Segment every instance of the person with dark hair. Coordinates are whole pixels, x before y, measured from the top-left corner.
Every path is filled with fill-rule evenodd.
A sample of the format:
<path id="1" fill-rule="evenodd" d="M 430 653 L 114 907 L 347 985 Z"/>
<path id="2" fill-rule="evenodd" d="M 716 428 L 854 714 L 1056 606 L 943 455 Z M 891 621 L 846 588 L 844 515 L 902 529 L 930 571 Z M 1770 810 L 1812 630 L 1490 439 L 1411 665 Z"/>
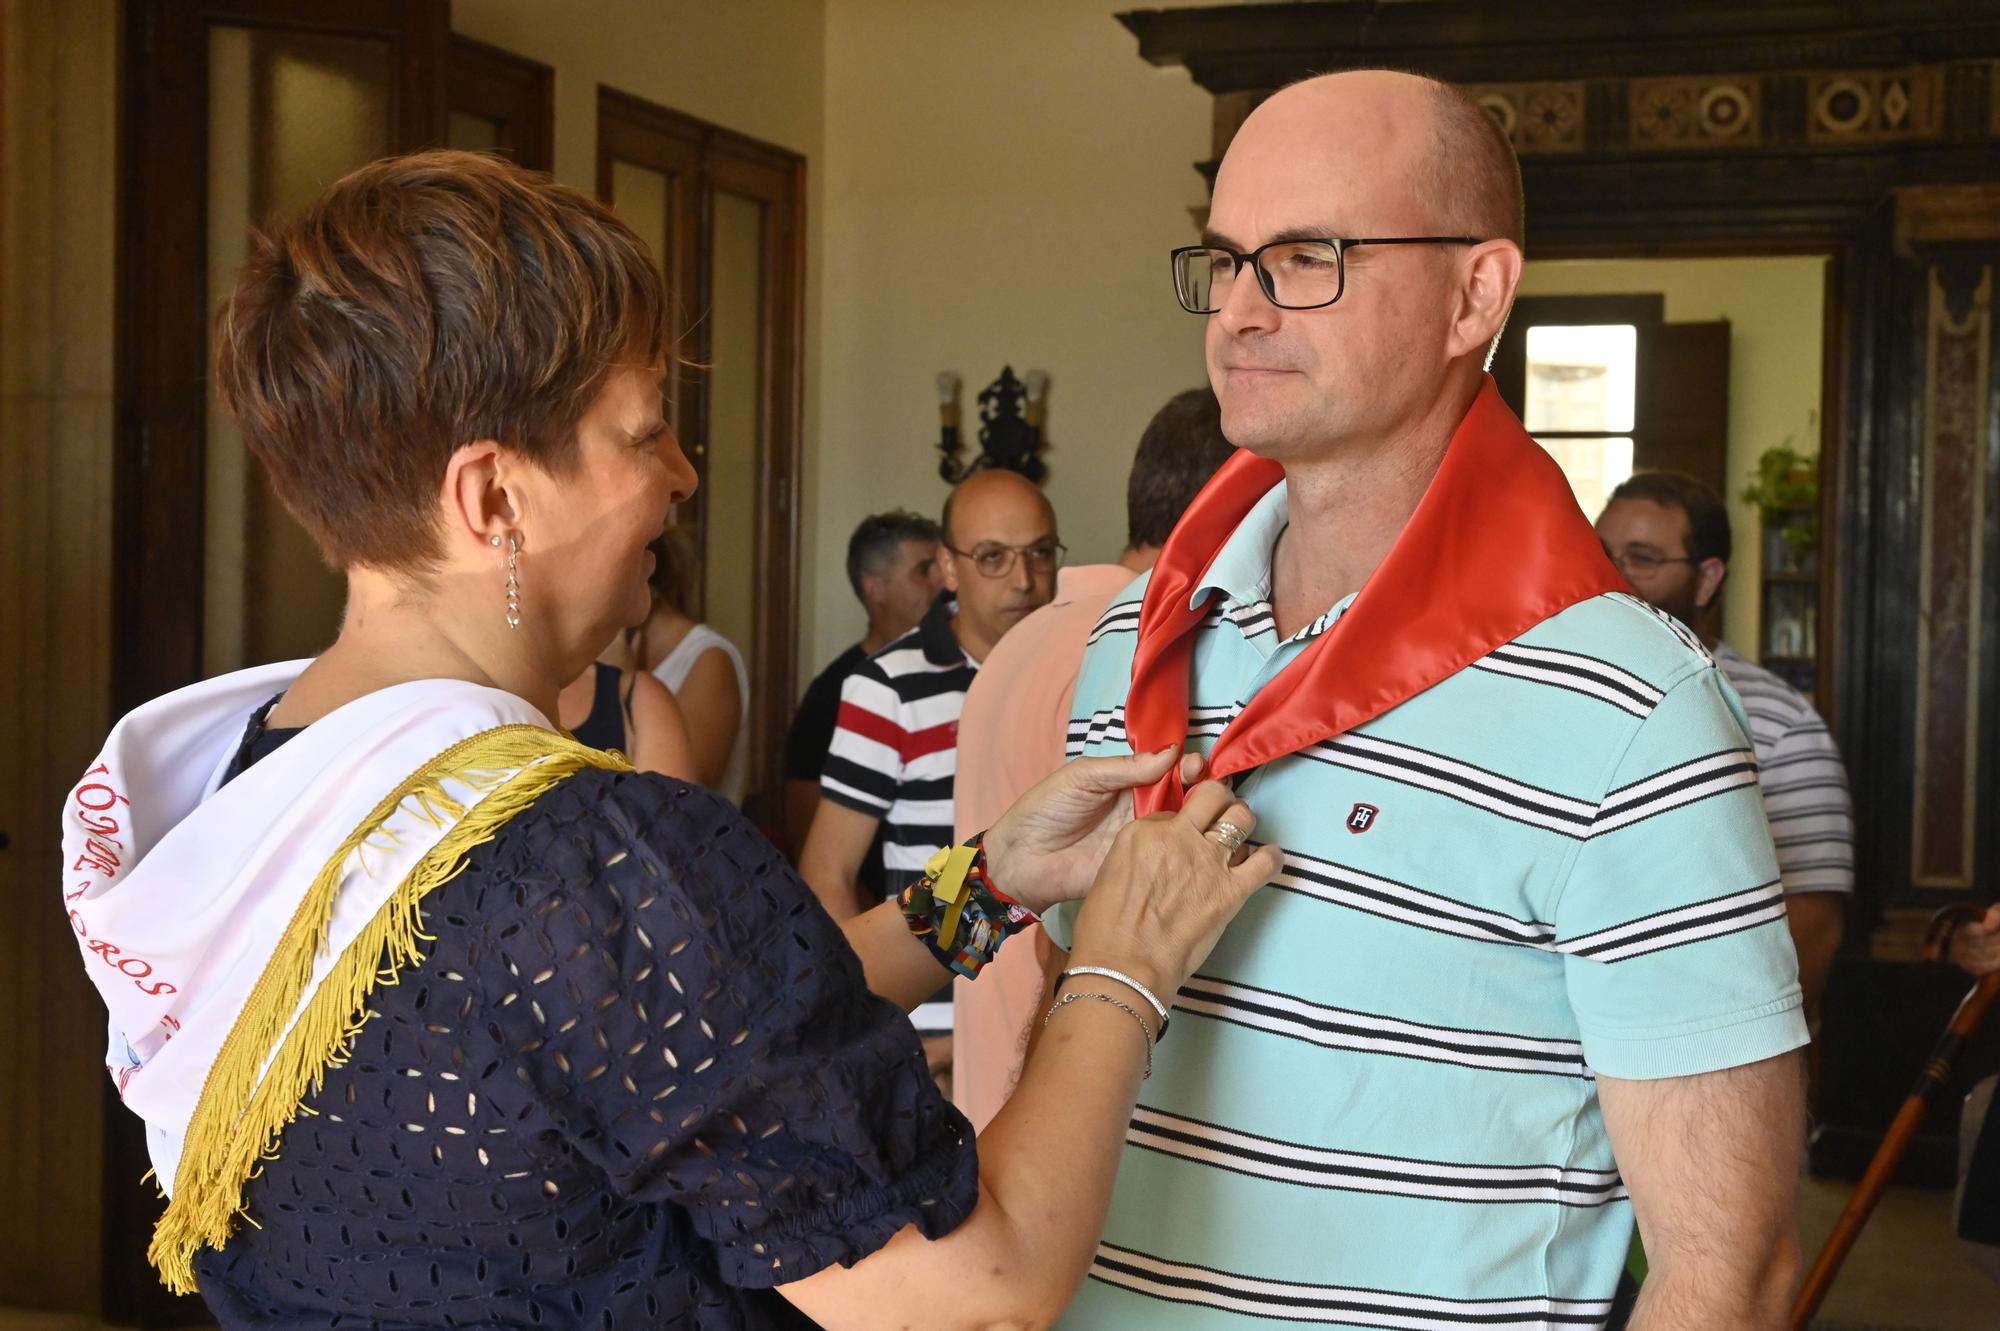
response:
<path id="1" fill-rule="evenodd" d="M 1133 821 L 1127 791 L 1185 763 L 1170 751 L 1064 768 L 894 903 L 837 928 L 762 835 L 714 791 L 644 772 L 557 730 L 557 694 L 615 633 L 648 613 L 648 546 L 697 480 L 662 412 L 666 294 L 643 243 L 599 202 L 491 156 L 440 151 L 378 161 L 340 179 L 298 217 L 259 235 L 217 322 L 219 395 L 283 500 L 348 581 L 340 636 L 317 658 L 245 669 L 156 699 L 123 717 L 64 803 L 63 908 L 110 1018 L 107 1068 L 145 1137 L 166 1202 L 149 1254 L 172 1289 L 200 1292 L 221 1327 L 828 1327 L 1049 1325 L 1083 1280 L 1122 1138 L 1165 1014 L 1148 997 L 1175 992 L 1279 857 L 1242 846 L 1256 820 L 1221 782 L 1203 782 L 1180 814 Z M 931 1083 L 904 1011 L 955 971 L 971 973 L 1032 913 L 1087 892 L 1083 973 L 1065 982 L 1012 1112 L 979 1141 Z"/>
<path id="2" fill-rule="evenodd" d="M 1698 634 L 1740 700 L 1754 742 L 1763 805 L 1775 848 L 1788 925 L 1796 951 L 1808 1022 L 1816 1028 L 1825 984 L 1844 930 L 1845 906 L 1853 891 L 1853 820 L 1847 775 L 1828 727 L 1805 696 L 1778 676 L 1723 643 L 1707 622 L 1727 575 L 1733 544 L 1724 500 L 1699 479 L 1674 471 L 1636 472 L 1613 491 L 1595 525 L 1604 548 L 1642 598 Z"/>
<path id="3" fill-rule="evenodd" d="M 787 736 L 785 751 L 786 830 L 795 847 L 802 845 L 820 798 L 820 779 L 838 719 L 841 689 L 847 677 L 872 655 L 917 625 L 942 589 L 938 561 L 939 527 L 928 519 L 900 509 L 863 518 L 849 538 L 846 561 L 847 579 L 867 618 L 862 638 L 835 658 L 806 688 Z M 856 874 L 863 889 L 878 897 L 884 889 L 879 836 Z"/>
<path id="4" fill-rule="evenodd" d="M 1110 599 L 1150 568 L 1188 503 L 1234 450 L 1222 434 L 1219 404 L 1207 386 L 1177 393 L 1151 419 L 1142 434 L 1127 480 L 1127 542 L 1119 561 L 1062 569 L 1053 602 L 1025 618 L 995 648 L 968 690 L 958 732 L 962 753 L 953 795 L 955 829 L 961 839 L 975 835 L 995 820 L 1016 798 L 1064 762 L 1071 697 L 1089 633 Z M 1037 926 L 974 983 L 954 983 L 952 1099 L 977 1127 L 994 1118 L 1014 1081 L 1027 1028 L 1054 973 L 1043 974 L 1048 940 Z"/>
<path id="5" fill-rule="evenodd" d="M 1092 631 L 1070 709 L 1070 752 L 1082 758 L 1185 745 L 1259 801 L 1260 829 L 1284 846 L 1285 868 L 1184 988 L 1129 1140 L 1092 1276 L 1060 1324 L 1066 1329 L 1171 1326 L 1183 1331 L 1317 1323 L 1376 1326 L 1598 1326 L 1607 1317 L 1636 1219 L 1653 1263 L 1636 1326 L 1775 1328 L 1786 1312 L 1798 1262 L 1793 1214 L 1803 1136 L 1800 994 L 1748 737 L 1700 644 L 1628 593 L 1551 456 L 1528 435 L 1485 370 L 1523 271 L 1520 175 L 1505 135 L 1460 88 L 1408 72 L 1348 70 L 1296 82 L 1263 100 L 1235 132 L 1219 165 L 1201 240 L 1165 255 L 1174 300 L 1203 324 L 1207 370 L 1234 453 L 1183 514 L 1145 581 L 1114 598 Z M 1173 809 L 1184 796 L 1171 777 L 1136 796 L 1141 809 Z M 1076 918 L 1064 907 L 1043 921 L 1058 946 Z"/>

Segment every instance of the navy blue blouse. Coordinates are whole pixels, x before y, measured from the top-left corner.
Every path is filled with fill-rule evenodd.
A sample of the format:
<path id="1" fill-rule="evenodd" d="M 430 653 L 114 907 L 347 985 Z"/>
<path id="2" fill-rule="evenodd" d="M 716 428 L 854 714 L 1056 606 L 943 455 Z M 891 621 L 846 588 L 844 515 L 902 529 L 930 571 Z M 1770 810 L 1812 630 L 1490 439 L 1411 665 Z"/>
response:
<path id="1" fill-rule="evenodd" d="M 223 1328 L 751 1328 L 811 1326 L 770 1287 L 867 1256 L 907 1224 L 941 1237 L 970 1214 L 979 1193 L 972 1129 L 936 1091 L 908 1018 L 866 990 L 858 958 L 771 844 L 719 795 L 655 775 L 585 770 L 547 793 L 424 902 L 429 958 L 376 992 L 349 1061 L 333 1070 L 244 1195 L 251 1224 L 197 1259 L 200 1290 Z"/>

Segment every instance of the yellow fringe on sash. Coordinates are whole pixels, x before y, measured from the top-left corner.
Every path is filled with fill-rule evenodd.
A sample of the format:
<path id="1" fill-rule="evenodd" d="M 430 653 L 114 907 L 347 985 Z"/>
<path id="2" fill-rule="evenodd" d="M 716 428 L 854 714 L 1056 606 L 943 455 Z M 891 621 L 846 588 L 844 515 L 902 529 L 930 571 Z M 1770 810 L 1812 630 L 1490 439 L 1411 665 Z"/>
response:
<path id="1" fill-rule="evenodd" d="M 262 1161 L 276 1158 L 280 1134 L 321 1087 L 326 1069 L 341 1065 L 368 1017 L 366 1002 L 375 985 L 396 983 L 404 966 L 423 962 L 421 900 L 461 871 L 467 854 L 552 786 L 585 767 L 631 770 L 623 755 L 594 749 L 541 727 L 516 723 L 473 735 L 437 755 L 385 797 L 343 842 L 309 888 L 210 1069 L 187 1129 L 172 1200 L 154 1232 L 148 1254 L 166 1286 L 179 1294 L 195 1292 L 193 1260 L 201 1246 L 223 1246 L 242 1212 L 242 1189 Z M 419 861 L 334 965 L 301 1011 L 298 1003 L 326 946 L 333 905 L 351 861 L 408 801 L 407 814 L 430 822 L 455 820 L 435 846 Z M 488 793 L 469 809 L 444 791 L 446 780 Z"/>

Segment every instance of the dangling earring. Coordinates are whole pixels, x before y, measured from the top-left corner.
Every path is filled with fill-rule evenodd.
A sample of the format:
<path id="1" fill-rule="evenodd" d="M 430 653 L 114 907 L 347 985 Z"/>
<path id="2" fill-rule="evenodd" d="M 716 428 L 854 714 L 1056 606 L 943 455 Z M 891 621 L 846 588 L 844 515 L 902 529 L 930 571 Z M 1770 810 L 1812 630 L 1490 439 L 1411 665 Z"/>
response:
<path id="1" fill-rule="evenodd" d="M 507 538 L 508 553 L 507 562 L 506 601 L 507 607 L 506 620 L 509 628 L 518 630 L 521 622 L 519 596 L 518 567 L 518 537 L 510 532 Z M 492 538 L 496 546 L 500 540 L 497 535 Z"/>

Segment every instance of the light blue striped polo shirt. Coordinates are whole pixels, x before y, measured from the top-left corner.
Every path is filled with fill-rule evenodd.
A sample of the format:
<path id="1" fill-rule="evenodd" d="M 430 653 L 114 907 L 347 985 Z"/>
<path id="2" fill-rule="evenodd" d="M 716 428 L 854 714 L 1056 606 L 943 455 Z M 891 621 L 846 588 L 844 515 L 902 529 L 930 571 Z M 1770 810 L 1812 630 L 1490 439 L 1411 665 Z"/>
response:
<path id="1" fill-rule="evenodd" d="M 1795 964 L 1744 715 L 1696 638 L 1633 597 L 1613 593 L 1575 605 L 1370 723 L 1237 778 L 1258 817 L 1257 837 L 1286 849 L 1281 878 L 1253 898 L 1182 993 L 1130 1127 L 1104 1241 L 1063 1327 L 1176 1331 L 1281 1325 L 1418 1328 L 1599 1326 L 1607 1314 L 1634 1223 L 1595 1096 L 1594 1073 L 1641 1080 L 1701 1073 L 1771 1057 L 1806 1043 Z M 1203 591 L 1220 590 L 1195 645 L 1190 684 L 1190 745 L 1206 750 L 1243 704 L 1321 633 L 1336 630 L 1347 601 L 1282 643 L 1268 606 L 1270 553 L 1287 517 L 1282 484 L 1249 515 L 1215 561 Z M 1095 628 L 1072 705 L 1071 755 L 1128 753 L 1123 717 L 1144 580 L 1116 599 Z M 1073 912 L 1051 918 L 1052 934 L 1066 945 Z"/>

